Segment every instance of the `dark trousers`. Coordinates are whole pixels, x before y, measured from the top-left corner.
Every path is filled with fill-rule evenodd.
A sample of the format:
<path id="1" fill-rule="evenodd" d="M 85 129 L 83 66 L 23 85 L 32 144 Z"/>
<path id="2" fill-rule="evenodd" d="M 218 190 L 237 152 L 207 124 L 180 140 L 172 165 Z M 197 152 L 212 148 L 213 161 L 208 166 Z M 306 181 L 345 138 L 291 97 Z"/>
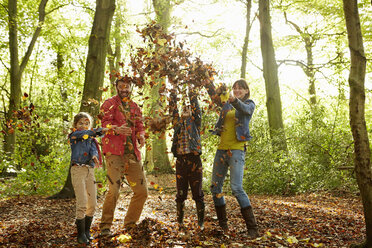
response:
<path id="1" fill-rule="evenodd" d="M 191 189 L 193 200 L 196 202 L 204 202 L 204 194 L 202 190 L 202 182 L 203 178 L 202 165 L 200 155 L 188 154 L 183 155 L 178 155 L 176 162 L 176 177 L 177 189 L 176 202 L 184 202 L 187 198 L 189 184 Z"/>

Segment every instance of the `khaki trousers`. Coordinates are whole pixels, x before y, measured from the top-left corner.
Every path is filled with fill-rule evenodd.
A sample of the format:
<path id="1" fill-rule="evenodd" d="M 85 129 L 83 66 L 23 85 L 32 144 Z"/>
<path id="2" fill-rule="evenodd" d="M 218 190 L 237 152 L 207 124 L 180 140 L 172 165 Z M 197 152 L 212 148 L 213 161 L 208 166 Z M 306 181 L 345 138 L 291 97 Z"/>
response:
<path id="1" fill-rule="evenodd" d="M 71 175 L 72 183 L 74 190 L 76 198 L 76 219 L 81 219 L 87 216 L 93 216 L 96 208 L 97 202 L 97 193 L 96 189 L 94 172 L 94 168 L 86 166 L 71 166 Z"/>
<path id="2" fill-rule="evenodd" d="M 114 217 L 114 213 L 119 196 L 121 183 L 125 175 L 126 179 L 133 192 L 133 194 L 124 221 L 124 225 L 135 223 L 139 220 L 143 207 L 148 195 L 147 183 L 142 164 L 133 154 L 126 154 L 122 156 L 116 155 L 110 155 L 106 157 L 107 165 L 107 176 L 109 188 L 108 192 L 106 195 L 105 200 L 103 205 L 100 229 L 110 229 Z"/>

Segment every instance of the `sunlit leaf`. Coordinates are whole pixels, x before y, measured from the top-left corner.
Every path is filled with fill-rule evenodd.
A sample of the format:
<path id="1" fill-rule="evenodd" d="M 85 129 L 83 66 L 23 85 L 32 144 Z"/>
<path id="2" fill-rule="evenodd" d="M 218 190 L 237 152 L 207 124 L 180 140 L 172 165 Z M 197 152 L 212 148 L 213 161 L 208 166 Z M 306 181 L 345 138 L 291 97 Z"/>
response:
<path id="1" fill-rule="evenodd" d="M 164 46 L 164 44 L 168 41 L 165 39 L 158 39 L 157 42 L 157 44 L 161 45 L 159 46 Z"/>
<path id="2" fill-rule="evenodd" d="M 132 241 L 132 237 L 128 234 L 122 234 L 116 239 L 121 243 L 126 243 L 130 241 L 131 239 Z"/>
<path id="3" fill-rule="evenodd" d="M 297 238 L 293 236 L 289 236 L 288 238 L 287 236 L 287 242 L 291 244 L 295 243 L 299 243 L 298 242 Z"/>

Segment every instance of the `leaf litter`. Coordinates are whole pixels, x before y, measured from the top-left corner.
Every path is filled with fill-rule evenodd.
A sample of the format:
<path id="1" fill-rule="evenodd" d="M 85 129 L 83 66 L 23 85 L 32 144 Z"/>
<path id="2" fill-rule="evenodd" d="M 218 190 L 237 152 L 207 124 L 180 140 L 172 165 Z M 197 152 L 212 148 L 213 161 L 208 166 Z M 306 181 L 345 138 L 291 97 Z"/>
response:
<path id="1" fill-rule="evenodd" d="M 88 247 L 338 247 L 347 247 L 353 243 L 361 243 L 365 237 L 365 225 L 361 202 L 359 198 L 354 196 L 335 196 L 329 193 L 317 193 L 292 196 L 288 197 L 256 195 L 250 196 L 259 227 L 260 237 L 250 241 L 245 231 L 245 225 L 241 217 L 239 205 L 233 196 L 225 195 L 227 206 L 229 232 L 223 233 L 218 225 L 211 195 L 205 195 L 206 210 L 205 223 L 205 231 L 200 230 L 198 226 L 195 205 L 190 193 L 185 205 L 185 213 L 184 224 L 181 228 L 176 221 L 175 191 L 154 189 L 154 182 L 149 182 L 150 193 L 140 220 L 136 226 L 123 227 L 123 223 L 127 207 L 132 193 L 127 185 L 123 190 L 117 204 L 112 230 L 112 237 L 100 237 L 99 232 L 99 224 L 104 196 L 100 196 L 91 231 L 94 239 Z M 75 211 L 75 199 L 49 200 L 41 196 L 16 196 L 11 198 L 0 199 L 0 247 L 78 247 L 76 242 Z"/>

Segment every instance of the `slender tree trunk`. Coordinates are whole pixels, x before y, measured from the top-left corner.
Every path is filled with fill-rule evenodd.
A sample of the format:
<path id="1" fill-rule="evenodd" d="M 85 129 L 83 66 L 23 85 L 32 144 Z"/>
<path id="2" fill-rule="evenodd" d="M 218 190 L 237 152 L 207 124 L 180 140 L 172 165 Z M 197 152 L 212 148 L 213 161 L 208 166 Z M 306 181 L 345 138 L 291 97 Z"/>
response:
<path id="1" fill-rule="evenodd" d="M 15 139 L 15 129 L 11 127 L 12 122 L 16 122 L 13 116 L 13 112 L 19 109 L 20 102 L 21 98 L 21 74 L 19 61 L 18 42 L 18 34 L 17 11 L 17 1 L 8 1 L 9 21 L 9 38 L 10 60 L 10 88 L 9 109 L 7 115 L 8 130 L 6 128 L 6 134 L 4 138 L 4 150 L 8 158 L 14 153 Z"/>
<path id="2" fill-rule="evenodd" d="M 156 169 L 156 171 L 163 173 L 169 173 L 173 171 L 171 167 L 170 161 L 168 156 L 167 151 L 166 139 L 161 137 L 165 134 L 155 134 L 152 138 L 152 150 L 146 150 L 145 162 L 146 168 L 150 169 L 151 168 Z M 163 29 L 166 33 L 170 24 L 170 15 L 172 7 L 169 0 L 154 0 L 152 1 L 156 16 L 156 21 Z M 159 90 L 161 86 L 164 82 L 160 78 L 155 80 L 159 82 L 154 86 L 153 86 L 150 92 L 151 98 L 151 109 L 150 114 L 155 118 L 158 112 L 158 111 L 165 108 L 165 103 L 160 100 Z"/>
<path id="3" fill-rule="evenodd" d="M 268 118 L 272 143 L 274 152 L 281 151 L 287 151 L 287 146 L 282 117 L 282 112 L 278 74 L 278 70 L 276 62 L 271 32 L 271 25 L 269 4 L 269 0 L 259 0 L 259 15 L 260 25 L 261 47 L 263 62 L 263 75 L 265 80 Z"/>
<path id="4" fill-rule="evenodd" d="M 87 58 L 83 96 L 80 108 L 80 111 L 88 112 L 95 117 L 99 112 L 99 105 L 103 91 L 100 89 L 103 85 L 105 67 L 111 24 L 115 8 L 115 0 L 96 0 L 96 10 L 89 42 L 88 54 Z M 70 169 L 64 186 L 61 191 L 48 198 L 50 199 L 71 198 L 75 197 L 71 179 L 71 174 Z"/>
<path id="5" fill-rule="evenodd" d="M 315 82 L 315 71 L 313 61 L 313 49 L 314 43 L 309 36 L 312 36 L 310 35 L 304 35 L 306 36 L 304 39 L 305 43 L 305 47 L 307 55 L 307 66 L 304 66 L 303 69 L 308 79 L 309 86 L 308 91 L 310 98 L 310 106 L 311 112 L 312 128 L 315 133 L 318 125 L 318 119 L 316 115 L 318 110 L 317 105 L 316 91 Z"/>
<path id="6" fill-rule="evenodd" d="M 88 112 L 94 117 L 98 115 L 100 103 L 102 95 L 102 91 L 101 89 L 103 85 L 104 77 L 106 66 L 106 59 L 112 19 L 115 11 L 115 0 L 96 0 L 96 10 L 94 18 L 93 25 L 89 40 L 88 57 L 87 55 L 85 78 L 83 94 L 80 109 L 82 111 Z"/>
<path id="7" fill-rule="evenodd" d="M 4 137 L 4 149 L 7 159 L 12 159 L 10 158 L 14 152 L 16 141 L 16 130 L 14 127 L 15 120 L 13 115 L 14 111 L 19 110 L 22 92 L 22 75 L 24 70 L 27 65 L 37 39 L 38 38 L 45 19 L 45 8 L 48 0 L 41 0 L 39 6 L 39 16 L 38 25 L 35 30 L 24 57 L 23 58 L 21 64 L 19 62 L 18 39 L 17 4 L 17 0 L 8 0 L 9 26 L 9 38 L 10 60 L 10 89 L 9 108 L 6 117 L 7 126 L 3 130 L 7 133 Z M 19 164 L 16 169 L 21 169 Z"/>
<path id="8" fill-rule="evenodd" d="M 372 176 L 370 159 L 371 157 L 368 135 L 365 118 L 365 88 L 366 58 L 364 52 L 363 41 L 357 4 L 357 0 L 343 0 L 347 31 L 348 33 L 349 46 L 351 57 L 351 65 L 349 77 L 350 95 L 349 109 L 351 129 L 354 141 L 354 158 L 356 177 L 362 200 L 363 207 L 366 226 L 366 242 L 358 247 L 372 247 Z"/>
<path id="9" fill-rule="evenodd" d="M 242 52 L 242 58 L 241 73 L 240 77 L 243 78 L 245 78 L 246 72 L 247 56 L 248 48 L 249 38 L 251 27 L 250 19 L 252 3 L 252 0 L 246 0 L 246 4 L 245 2 L 246 8 L 246 26 L 244 42 Z"/>
<path id="10" fill-rule="evenodd" d="M 68 96 L 67 92 L 66 83 L 64 79 L 64 75 L 63 71 L 64 65 L 64 60 L 63 56 L 64 56 L 62 49 L 58 46 L 57 57 L 57 80 L 60 81 L 60 86 L 61 102 L 63 106 L 66 106 L 66 104 Z M 63 131 L 65 133 L 67 133 L 69 128 L 69 111 L 66 109 L 64 109 L 64 113 L 62 117 L 62 121 Z"/>
<path id="11" fill-rule="evenodd" d="M 310 102 L 312 107 L 315 108 L 315 107 L 317 103 L 316 97 L 315 78 L 315 73 L 313 61 L 313 54 L 312 50 L 313 46 L 313 42 L 309 39 L 311 38 L 306 38 L 305 41 L 305 47 L 307 55 L 307 67 L 305 70 L 305 74 L 307 75 L 309 82 L 309 86 L 308 90 L 310 97 Z"/>
<path id="12" fill-rule="evenodd" d="M 117 11 L 116 14 L 114 29 L 113 33 L 114 45 L 115 46 L 114 51 L 109 43 L 108 47 L 108 61 L 111 75 L 115 75 L 118 71 L 119 73 L 119 64 L 121 57 L 121 46 L 123 39 L 123 35 L 122 37 L 121 32 L 122 18 L 121 11 Z M 116 94 L 116 90 L 114 85 L 113 84 L 116 79 L 116 77 L 112 76 L 110 80 L 111 81 L 111 85 L 110 90 L 112 96 Z"/>
<path id="13" fill-rule="evenodd" d="M 308 90 L 310 97 L 310 104 L 313 109 L 315 109 L 317 101 L 316 98 L 315 77 L 315 71 L 313 61 L 313 52 L 312 50 L 316 41 L 316 40 L 313 35 L 310 34 L 303 31 L 297 24 L 293 22 L 288 20 L 286 13 L 284 11 L 284 16 L 286 20 L 286 22 L 293 26 L 299 34 L 301 38 L 305 45 L 305 48 L 307 57 L 307 61 L 306 65 L 301 64 L 301 67 L 308 78 L 309 82 L 309 86 Z"/>

